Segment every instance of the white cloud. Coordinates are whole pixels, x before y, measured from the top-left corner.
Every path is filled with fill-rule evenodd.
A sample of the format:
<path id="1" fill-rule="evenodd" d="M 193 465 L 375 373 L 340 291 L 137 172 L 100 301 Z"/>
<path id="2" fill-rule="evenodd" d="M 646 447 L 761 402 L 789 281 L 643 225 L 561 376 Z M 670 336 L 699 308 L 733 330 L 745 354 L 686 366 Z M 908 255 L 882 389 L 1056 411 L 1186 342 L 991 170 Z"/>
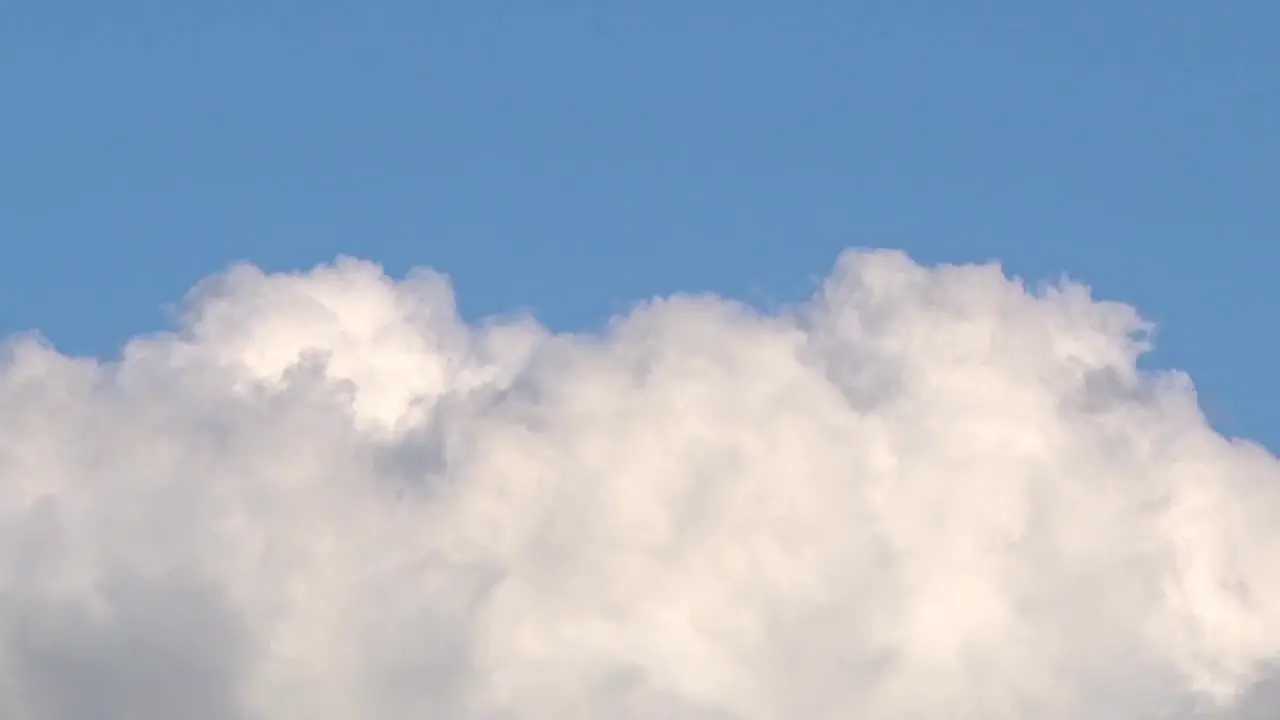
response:
<path id="1" fill-rule="evenodd" d="M 1191 718 L 1197 706 L 1221 717 L 1267 717 L 1278 705 L 1267 671 L 1280 652 L 1280 461 L 1257 445 L 1223 439 L 1207 425 L 1184 376 L 1137 371 L 1145 326 L 1129 306 L 1096 301 L 1074 284 L 1032 294 L 991 266 L 923 268 L 897 252 L 847 253 L 812 301 L 772 317 L 717 297 L 672 297 L 640 307 L 599 335 L 553 335 L 527 319 L 461 324 L 446 279 L 424 273 L 396 283 L 371 264 L 348 260 L 293 276 L 237 267 L 194 291 L 179 333 L 134 339 L 115 363 L 65 357 L 29 337 L 10 341 L 0 377 L 0 717 L 28 720 L 434 718 L 528 720 L 588 718 L 973 718 Z"/>

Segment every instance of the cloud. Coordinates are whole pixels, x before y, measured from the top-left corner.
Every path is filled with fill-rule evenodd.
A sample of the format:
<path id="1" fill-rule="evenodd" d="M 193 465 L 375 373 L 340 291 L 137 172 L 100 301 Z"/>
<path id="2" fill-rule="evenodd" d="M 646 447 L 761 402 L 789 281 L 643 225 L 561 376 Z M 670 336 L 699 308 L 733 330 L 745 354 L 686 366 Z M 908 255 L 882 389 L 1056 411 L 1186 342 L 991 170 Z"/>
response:
<path id="1" fill-rule="evenodd" d="M 33 337 L 10 338 L 0 363 L 0 716 L 25 720 L 242 720 L 685 718 L 736 720 L 1271 717 L 1276 712 L 1280 645 L 1280 461 L 1259 445 L 1221 437 L 1206 424 L 1186 376 L 1137 370 L 1149 329 L 1131 307 L 1097 300 L 1072 283 L 1030 291 L 994 266 L 921 267 L 897 252 L 847 252 L 808 302 L 771 315 L 716 296 L 676 296 L 642 304 L 598 334 L 552 334 L 527 317 L 461 323 L 446 278 L 425 271 L 395 282 L 374 265 L 347 259 L 303 273 L 271 275 L 240 265 L 194 289 L 177 332 L 133 339 L 113 361 L 65 357 Z"/>

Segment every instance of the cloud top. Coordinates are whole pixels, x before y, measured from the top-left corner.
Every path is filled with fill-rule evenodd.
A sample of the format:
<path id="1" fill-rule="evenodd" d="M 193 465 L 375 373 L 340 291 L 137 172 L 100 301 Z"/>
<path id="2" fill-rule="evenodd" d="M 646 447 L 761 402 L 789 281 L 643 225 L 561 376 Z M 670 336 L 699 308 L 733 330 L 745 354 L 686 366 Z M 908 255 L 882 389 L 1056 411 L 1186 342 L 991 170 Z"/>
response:
<path id="1" fill-rule="evenodd" d="M 299 720 L 438 717 L 471 720 L 610 718 L 824 719 L 1264 717 L 1280 630 L 1280 461 L 1259 445 L 1223 438 L 1206 423 L 1185 375 L 1137 369 L 1149 328 L 1131 307 L 1093 299 L 1072 283 L 1031 291 L 993 265 L 922 267 L 897 251 L 849 251 L 809 301 L 770 315 L 718 296 L 675 296 L 644 303 L 597 334 L 552 334 L 527 317 L 462 323 L 446 278 L 424 270 L 394 281 L 373 264 L 347 259 L 295 275 L 238 266 L 194 289 L 176 332 L 135 338 L 113 362 L 63 356 L 36 338 L 11 338 L 0 360 L 0 716 L 33 720 L 160 718 Z"/>

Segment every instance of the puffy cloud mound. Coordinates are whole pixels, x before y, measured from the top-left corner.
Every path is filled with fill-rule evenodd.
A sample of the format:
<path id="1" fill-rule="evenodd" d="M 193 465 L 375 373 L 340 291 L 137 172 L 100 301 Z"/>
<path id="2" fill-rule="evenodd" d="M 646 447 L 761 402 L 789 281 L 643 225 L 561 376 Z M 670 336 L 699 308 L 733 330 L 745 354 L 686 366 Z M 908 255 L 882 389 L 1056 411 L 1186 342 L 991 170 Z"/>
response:
<path id="1" fill-rule="evenodd" d="M 1258 445 L 1222 438 L 1206 422 L 1185 376 L 1137 370 L 1148 328 L 1129 306 L 1097 301 L 1073 283 L 1030 291 L 994 266 L 922 267 L 898 252 L 847 252 L 811 300 L 771 315 L 716 296 L 677 296 L 641 305 L 597 335 L 553 334 L 526 318 L 460 322 L 447 280 L 427 272 L 392 281 L 374 265 L 347 259 L 303 274 L 269 275 L 243 265 L 194 289 L 177 332 L 133 339 L 112 362 L 63 356 L 35 338 L 10 339 L 0 365 L 0 717 L 28 720 L 262 720 L 680 718 L 759 720 L 1276 717 L 1274 661 L 1280 653 L 1280 461 Z"/>

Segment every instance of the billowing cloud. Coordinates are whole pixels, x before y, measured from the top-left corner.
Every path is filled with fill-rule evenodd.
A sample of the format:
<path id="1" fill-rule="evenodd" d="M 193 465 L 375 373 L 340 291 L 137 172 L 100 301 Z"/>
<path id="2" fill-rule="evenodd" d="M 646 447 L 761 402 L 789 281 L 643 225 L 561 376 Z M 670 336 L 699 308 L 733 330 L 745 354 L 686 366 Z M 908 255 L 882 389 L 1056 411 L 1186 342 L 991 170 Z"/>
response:
<path id="1" fill-rule="evenodd" d="M 28 720 L 262 720 L 679 718 L 732 720 L 1274 717 L 1278 709 L 1271 665 L 1280 653 L 1280 461 L 1258 445 L 1222 438 L 1206 422 L 1185 376 L 1137 370 L 1147 328 L 1131 307 L 1095 300 L 1077 284 L 1029 290 L 994 266 L 923 267 L 895 252 L 847 252 L 811 300 L 772 315 L 714 296 L 676 296 L 641 305 L 597 335 L 552 334 L 528 318 L 461 323 L 446 279 L 426 272 L 395 282 L 373 265 L 347 259 L 300 275 L 269 275 L 241 266 L 196 288 L 177 332 L 134 339 L 112 362 L 63 356 L 35 338 L 11 338 L 0 361 L 0 717 Z"/>

